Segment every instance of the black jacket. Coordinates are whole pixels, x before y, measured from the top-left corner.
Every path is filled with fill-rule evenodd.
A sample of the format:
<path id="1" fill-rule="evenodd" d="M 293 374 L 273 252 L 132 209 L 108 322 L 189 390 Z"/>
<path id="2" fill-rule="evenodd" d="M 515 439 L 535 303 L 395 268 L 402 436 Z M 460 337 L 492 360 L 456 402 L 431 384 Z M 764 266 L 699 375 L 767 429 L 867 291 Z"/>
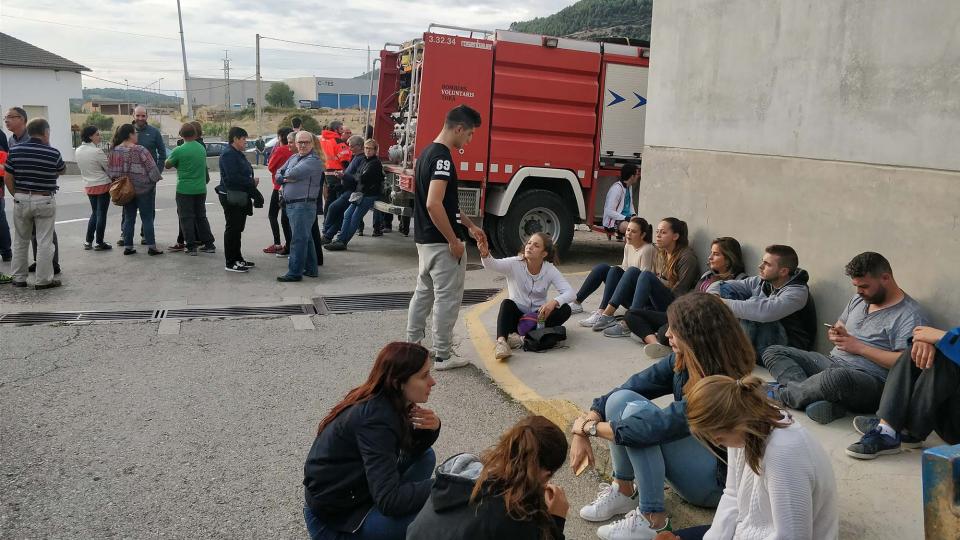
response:
<path id="1" fill-rule="evenodd" d="M 382 194 L 385 177 L 382 163 L 377 156 L 368 159 L 360 165 L 360 170 L 357 176 L 359 179 L 359 185 L 358 189 L 363 192 L 364 196 L 379 196 Z"/>
<path id="2" fill-rule="evenodd" d="M 477 478 L 482 470 L 482 465 L 478 458 L 469 454 L 460 454 L 450 458 L 438 467 L 430 497 L 416 518 L 407 529 L 407 540 L 542 540 L 541 526 L 531 521 L 517 521 L 507 514 L 502 495 L 488 494 L 483 496 L 479 504 L 470 504 L 469 500 Z M 550 538 L 557 540 L 564 539 L 563 531 L 565 519 L 554 516 Z"/>
<path id="3" fill-rule="evenodd" d="M 370 400 L 350 407 L 344 411 L 316 437 L 304 465 L 305 501 L 316 517 L 328 526 L 342 532 L 353 532 L 359 528 L 368 512 L 375 506 L 383 515 L 396 517 L 413 514 L 420 510 L 430 493 L 431 480 L 401 484 L 398 465 L 401 459 L 401 451 L 403 422 L 407 421 L 382 394 Z M 412 430 L 411 448 L 403 456 L 418 456 L 432 446 L 439 434 L 439 430 Z"/>

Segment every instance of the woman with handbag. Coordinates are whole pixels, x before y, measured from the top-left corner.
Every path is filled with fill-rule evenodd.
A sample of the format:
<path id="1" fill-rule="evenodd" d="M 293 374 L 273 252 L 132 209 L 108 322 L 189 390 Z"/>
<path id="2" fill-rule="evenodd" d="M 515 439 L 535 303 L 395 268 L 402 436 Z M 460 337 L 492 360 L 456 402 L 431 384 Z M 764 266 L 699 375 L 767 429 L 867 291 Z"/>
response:
<path id="1" fill-rule="evenodd" d="M 148 254 L 152 256 L 163 254 L 162 250 L 157 249 L 154 232 L 156 185 L 162 177 L 154 159 L 145 148 L 137 144 L 137 134 L 133 124 L 123 124 L 116 130 L 112 142 L 112 149 L 110 153 L 108 174 L 115 184 L 131 183 L 134 190 L 134 198 L 123 205 L 123 225 L 124 255 L 131 255 L 136 253 L 133 242 L 133 236 L 137 214 L 140 214 L 145 243 L 148 247 Z"/>
<path id="2" fill-rule="evenodd" d="M 522 252 L 516 256 L 502 259 L 492 258 L 487 242 L 479 242 L 478 246 L 484 267 L 506 275 L 509 297 L 502 301 L 497 322 L 497 341 L 495 349 L 495 359 L 504 360 L 512 355 L 511 349 L 518 349 L 524 344 L 518 329 L 521 319 L 537 317 L 536 327 L 541 321 L 544 327 L 561 326 L 571 316 L 571 309 L 568 303 L 575 299 L 574 290 L 555 266 L 556 248 L 550 237 L 542 233 L 534 233 L 528 240 Z M 547 294 L 551 284 L 559 293 L 553 300 L 547 301 Z"/>
<path id="3" fill-rule="evenodd" d="M 228 133 L 228 146 L 219 158 L 219 166 L 221 182 L 216 188 L 225 216 L 224 245 L 225 259 L 225 270 L 232 272 L 245 272 L 256 265 L 243 259 L 241 251 L 241 236 L 244 229 L 247 216 L 252 214 L 252 199 L 259 195 L 257 189 L 258 181 L 255 177 L 253 169 L 244 154 L 248 133 L 240 127 L 231 127 Z"/>

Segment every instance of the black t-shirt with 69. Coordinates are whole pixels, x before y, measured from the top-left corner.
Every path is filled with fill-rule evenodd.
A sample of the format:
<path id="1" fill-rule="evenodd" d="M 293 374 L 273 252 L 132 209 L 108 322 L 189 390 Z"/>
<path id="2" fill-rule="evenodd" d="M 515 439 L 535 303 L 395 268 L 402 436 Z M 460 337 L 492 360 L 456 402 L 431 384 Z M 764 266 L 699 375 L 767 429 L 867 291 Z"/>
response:
<path id="1" fill-rule="evenodd" d="M 420 244 L 447 243 L 446 239 L 432 221 L 426 207 L 427 195 L 431 181 L 443 181 L 447 183 L 445 193 L 442 201 L 445 212 L 455 233 L 459 231 L 457 216 L 459 211 L 458 184 L 456 169 L 449 149 L 446 145 L 434 142 L 425 149 L 417 160 L 414 173 L 415 179 L 414 232 L 415 242 Z"/>

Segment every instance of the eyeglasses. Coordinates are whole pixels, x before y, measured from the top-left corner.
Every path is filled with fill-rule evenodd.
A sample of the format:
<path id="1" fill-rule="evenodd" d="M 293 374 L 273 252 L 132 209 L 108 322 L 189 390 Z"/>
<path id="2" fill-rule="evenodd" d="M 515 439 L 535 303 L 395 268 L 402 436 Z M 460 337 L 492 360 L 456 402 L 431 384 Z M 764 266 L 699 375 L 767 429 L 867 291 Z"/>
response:
<path id="1" fill-rule="evenodd" d="M 4 119 L 10 120 L 18 118 L 24 118 L 20 115 L 8 115 L 4 117 L 6 118 Z"/>
<path id="2" fill-rule="evenodd" d="M 310 141 L 296 141 L 296 144 L 299 145 L 310 145 L 313 143 Z"/>

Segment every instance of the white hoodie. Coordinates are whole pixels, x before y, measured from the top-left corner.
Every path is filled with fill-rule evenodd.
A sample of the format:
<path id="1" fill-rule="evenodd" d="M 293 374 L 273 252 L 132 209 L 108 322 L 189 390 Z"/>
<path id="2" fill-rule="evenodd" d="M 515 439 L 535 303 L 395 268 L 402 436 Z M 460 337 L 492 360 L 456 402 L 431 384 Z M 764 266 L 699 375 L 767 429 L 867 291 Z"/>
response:
<path id="1" fill-rule="evenodd" d="M 565 278 L 553 264 L 545 261 L 538 275 L 533 275 L 528 272 L 526 262 L 518 256 L 500 259 L 490 256 L 481 259 L 484 267 L 506 275 L 510 300 L 514 301 L 519 309 L 527 313 L 537 310 L 547 302 L 547 294 L 551 284 L 559 291 L 555 299 L 561 305 L 571 302 L 575 300 L 575 292 Z"/>

